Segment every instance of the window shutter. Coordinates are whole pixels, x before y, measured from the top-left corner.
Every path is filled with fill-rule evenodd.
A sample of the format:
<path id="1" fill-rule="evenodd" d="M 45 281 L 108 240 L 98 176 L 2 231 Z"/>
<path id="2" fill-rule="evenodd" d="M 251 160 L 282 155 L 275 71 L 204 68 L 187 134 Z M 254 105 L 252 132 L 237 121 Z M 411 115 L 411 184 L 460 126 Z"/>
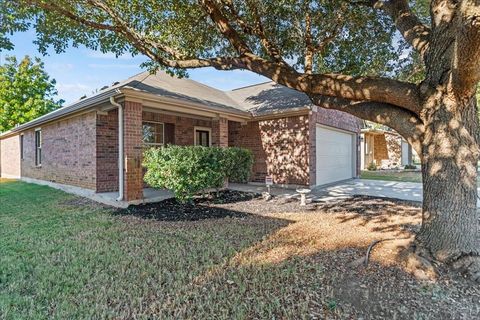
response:
<path id="1" fill-rule="evenodd" d="M 166 145 L 171 144 L 175 144 L 175 125 L 171 123 L 165 123 L 164 126 L 164 144 Z"/>

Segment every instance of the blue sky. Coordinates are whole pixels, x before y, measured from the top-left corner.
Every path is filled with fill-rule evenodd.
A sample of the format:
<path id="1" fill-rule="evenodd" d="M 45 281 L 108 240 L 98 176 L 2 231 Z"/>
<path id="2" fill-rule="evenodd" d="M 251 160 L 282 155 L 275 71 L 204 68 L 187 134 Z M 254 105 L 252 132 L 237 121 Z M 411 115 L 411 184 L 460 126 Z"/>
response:
<path id="1" fill-rule="evenodd" d="M 49 75 L 57 81 L 58 97 L 65 100 L 67 104 L 75 101 L 83 95 L 91 95 L 94 90 L 127 78 L 142 71 L 140 64 L 146 60 L 143 56 L 132 57 L 128 54 L 117 58 L 112 54 L 105 54 L 82 47 L 76 48 L 69 48 L 65 53 L 57 54 L 51 49 L 48 56 L 42 56 L 33 42 L 35 38 L 35 32 L 31 30 L 27 32 L 13 34 L 12 41 L 15 46 L 14 50 L 0 52 L 0 63 L 3 63 L 6 55 L 14 55 L 20 58 L 26 55 L 39 57 L 45 62 L 45 68 Z M 189 70 L 190 78 L 210 86 L 223 90 L 228 90 L 257 83 L 268 81 L 268 79 L 248 71 L 218 71 L 212 68 Z"/>

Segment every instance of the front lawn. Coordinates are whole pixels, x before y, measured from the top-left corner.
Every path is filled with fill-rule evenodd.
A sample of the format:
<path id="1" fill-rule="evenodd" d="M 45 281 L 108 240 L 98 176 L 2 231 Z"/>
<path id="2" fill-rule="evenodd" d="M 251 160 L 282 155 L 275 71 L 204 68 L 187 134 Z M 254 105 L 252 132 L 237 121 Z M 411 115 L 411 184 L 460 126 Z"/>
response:
<path id="1" fill-rule="evenodd" d="M 413 182 L 422 183 L 422 175 L 420 171 L 402 171 L 380 170 L 376 171 L 361 171 L 361 176 L 359 177 L 363 179 L 376 180 L 394 181 L 409 182 Z"/>
<path id="2" fill-rule="evenodd" d="M 350 266 L 351 262 L 365 255 L 366 248 L 373 240 L 393 237 L 404 238 L 419 228 L 420 210 L 415 204 L 364 197 L 350 199 L 334 204 L 313 204 L 300 209 L 296 203 L 277 199 L 267 202 L 258 198 L 227 202 L 219 201 L 198 203 L 205 208 L 202 220 L 178 219 L 174 221 L 155 212 L 155 206 L 149 206 L 142 210 L 116 210 L 98 205 L 47 187 L 0 179 L 0 319 L 152 319 L 199 319 L 360 318 L 474 318 L 480 310 L 480 289 L 467 281 L 442 273 L 436 282 L 419 282 L 403 271 L 395 261 L 399 246 L 407 244 L 404 240 L 385 242 L 375 246 L 368 269 Z M 220 207 L 228 214 L 209 219 L 206 213 Z"/>

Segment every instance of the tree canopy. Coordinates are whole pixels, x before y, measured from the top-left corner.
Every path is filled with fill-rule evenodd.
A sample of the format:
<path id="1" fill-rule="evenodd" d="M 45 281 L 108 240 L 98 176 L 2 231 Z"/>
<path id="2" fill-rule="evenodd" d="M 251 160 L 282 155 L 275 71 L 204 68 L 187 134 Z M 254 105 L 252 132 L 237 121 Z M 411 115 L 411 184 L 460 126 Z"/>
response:
<path id="1" fill-rule="evenodd" d="M 241 1 L 235 0 L 213 1 L 170 0 L 164 1 L 144 0 L 122 1 L 107 0 L 65 1 L 20 0 L 20 7 L 17 2 L 9 1 L 3 2 L 1 11 L 7 14 L 0 29 L 3 34 L 1 45 L 7 49 L 13 46 L 8 39 L 8 32 L 24 30 L 34 26 L 38 36 L 37 43 L 41 52 L 45 53 L 50 46 L 60 53 L 70 46 L 84 45 L 92 49 L 113 52 L 119 55 L 129 52 L 133 54 L 145 54 L 152 59 L 149 67 L 160 67 L 184 75 L 183 67 L 200 67 L 209 65 L 223 69 L 246 67 L 239 65 L 218 65 L 223 61 L 237 57 L 241 53 L 250 52 L 262 58 L 291 65 L 297 70 L 309 72 L 339 72 L 351 75 L 382 75 L 397 74 L 400 67 L 409 68 L 414 60 L 412 51 L 407 49 L 407 43 L 398 35 L 391 17 L 376 9 L 367 1 L 333 0 L 291 0 Z M 425 1 L 416 0 L 415 9 L 425 17 Z M 220 29 L 218 23 L 227 25 L 235 32 Z M 209 19 L 212 15 L 223 21 Z"/>
<path id="2" fill-rule="evenodd" d="M 55 86 L 55 80 L 50 78 L 48 74 L 44 71 L 44 66 L 40 59 L 32 59 L 26 55 L 20 62 L 15 57 L 11 56 L 6 58 L 6 62 L 0 66 L 0 132 L 7 131 L 15 126 L 27 122 L 52 111 L 61 106 L 64 100 L 53 100 L 57 93 Z"/>

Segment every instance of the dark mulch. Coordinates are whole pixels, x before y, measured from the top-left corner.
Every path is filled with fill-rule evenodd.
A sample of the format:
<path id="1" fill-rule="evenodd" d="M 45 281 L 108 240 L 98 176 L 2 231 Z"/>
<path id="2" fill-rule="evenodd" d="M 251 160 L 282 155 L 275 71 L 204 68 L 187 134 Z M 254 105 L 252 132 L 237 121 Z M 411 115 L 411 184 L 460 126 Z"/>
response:
<path id="1" fill-rule="evenodd" d="M 154 219 L 160 221 L 196 221 L 200 220 L 230 217 L 243 218 L 251 214 L 260 215 L 267 215 L 283 213 L 314 212 L 321 210 L 326 213 L 333 213 L 347 210 L 351 212 L 355 212 L 360 215 L 373 216 L 379 212 L 383 212 L 386 208 L 385 203 L 390 203 L 392 200 L 395 203 L 412 206 L 418 206 L 418 203 L 389 199 L 379 200 L 376 198 L 365 196 L 353 196 L 349 199 L 343 199 L 339 202 L 343 203 L 339 207 L 337 202 L 329 203 L 311 203 L 303 207 L 299 205 L 299 199 L 282 197 L 274 197 L 268 201 L 264 200 L 260 194 L 247 192 L 229 190 L 225 190 L 217 193 L 212 193 L 206 196 L 199 196 L 193 199 L 192 203 L 181 203 L 174 198 L 154 203 L 130 206 L 126 209 L 118 209 L 114 214 L 133 216 L 145 219 Z M 368 206 L 364 206 L 359 203 L 371 200 Z"/>
<path id="2" fill-rule="evenodd" d="M 261 199 L 260 195 L 253 193 L 249 193 L 226 190 L 218 193 L 214 193 L 204 197 L 195 197 L 191 203 L 181 203 L 175 199 L 169 199 L 155 203 L 130 206 L 126 209 L 117 210 L 114 214 L 123 215 L 131 215 L 146 219 L 153 219 L 161 221 L 194 221 L 213 218 L 222 218 L 229 217 L 244 218 L 250 214 L 245 211 L 238 211 L 233 207 L 242 207 L 242 203 L 249 203 L 253 201 Z"/>

